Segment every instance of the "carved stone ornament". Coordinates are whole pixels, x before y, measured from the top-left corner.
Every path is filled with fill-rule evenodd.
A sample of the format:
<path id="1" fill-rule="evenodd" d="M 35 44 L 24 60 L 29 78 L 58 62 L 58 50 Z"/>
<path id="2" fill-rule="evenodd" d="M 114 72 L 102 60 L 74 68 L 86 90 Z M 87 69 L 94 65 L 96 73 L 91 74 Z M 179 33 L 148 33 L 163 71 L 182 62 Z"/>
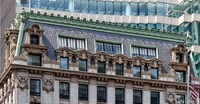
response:
<path id="1" fill-rule="evenodd" d="M 28 78 L 26 77 L 19 76 L 17 79 L 17 87 L 21 89 L 21 90 L 28 89 Z"/>
<path id="2" fill-rule="evenodd" d="M 165 103 L 166 104 L 175 104 L 175 93 L 173 92 L 166 92 Z"/>
<path id="3" fill-rule="evenodd" d="M 43 90 L 45 90 L 48 94 L 50 91 L 54 91 L 54 84 L 53 80 L 49 79 L 43 79 Z"/>

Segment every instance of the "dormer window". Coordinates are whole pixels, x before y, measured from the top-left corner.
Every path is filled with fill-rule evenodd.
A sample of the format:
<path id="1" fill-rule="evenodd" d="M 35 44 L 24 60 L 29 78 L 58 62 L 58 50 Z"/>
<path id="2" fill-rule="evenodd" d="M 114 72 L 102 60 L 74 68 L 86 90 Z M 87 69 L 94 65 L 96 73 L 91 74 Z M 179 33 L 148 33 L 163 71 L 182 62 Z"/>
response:
<path id="1" fill-rule="evenodd" d="M 176 62 L 183 63 L 183 55 L 179 53 L 177 53 L 176 56 Z"/>
<path id="2" fill-rule="evenodd" d="M 30 44 L 39 45 L 39 36 L 35 35 L 31 35 L 30 38 Z"/>

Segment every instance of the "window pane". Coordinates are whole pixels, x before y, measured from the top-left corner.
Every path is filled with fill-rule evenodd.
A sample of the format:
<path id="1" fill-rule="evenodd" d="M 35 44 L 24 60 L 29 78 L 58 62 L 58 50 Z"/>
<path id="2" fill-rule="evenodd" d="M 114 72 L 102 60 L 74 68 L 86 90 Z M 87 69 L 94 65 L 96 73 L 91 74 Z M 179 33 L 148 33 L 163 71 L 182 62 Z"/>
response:
<path id="1" fill-rule="evenodd" d="M 150 2 L 148 4 L 148 15 L 155 15 L 155 4 Z"/>
<path id="2" fill-rule="evenodd" d="M 48 9 L 53 10 L 55 10 L 56 0 L 49 0 L 48 7 Z"/>
<path id="3" fill-rule="evenodd" d="M 122 15 L 131 15 L 131 7 L 130 3 L 126 2 L 122 2 Z"/>
<path id="4" fill-rule="evenodd" d="M 105 64 L 106 66 L 105 62 L 98 62 L 98 73 L 105 73 L 106 71 L 106 67 Z"/>
<path id="5" fill-rule="evenodd" d="M 57 0 L 55 5 L 56 9 L 56 10 L 61 11 L 65 10 L 64 9 L 64 0 Z"/>
<path id="6" fill-rule="evenodd" d="M 45 9 L 47 9 L 48 6 L 47 6 L 49 2 L 49 0 L 41 0 L 40 3 L 40 8 Z"/>
<path id="7" fill-rule="evenodd" d="M 133 70 L 134 74 L 134 77 L 141 77 L 141 67 L 139 66 L 134 66 L 134 72 Z"/>
<path id="8" fill-rule="evenodd" d="M 80 0 L 74 0 L 74 11 L 76 12 L 80 12 L 80 6 L 81 8 Z"/>
<path id="9" fill-rule="evenodd" d="M 70 99 L 69 98 L 69 83 L 61 82 L 60 82 L 59 87 L 59 92 L 60 98 Z"/>
<path id="10" fill-rule="evenodd" d="M 91 0 L 89 3 L 90 10 L 89 8 L 90 13 L 96 14 L 97 12 L 97 1 L 95 1 Z"/>
<path id="11" fill-rule="evenodd" d="M 40 96 L 40 80 L 38 79 L 30 79 L 30 95 L 36 96 Z"/>
<path id="12" fill-rule="evenodd" d="M 106 43 L 102 42 L 96 42 L 96 52 L 102 51 L 106 52 L 110 54 L 120 54 L 121 52 L 121 45 L 119 44 Z"/>
<path id="13" fill-rule="evenodd" d="M 157 5 L 157 15 L 161 15 L 164 16 L 165 14 L 164 3 L 162 3 L 158 2 Z"/>
<path id="14" fill-rule="evenodd" d="M 139 4 L 134 2 L 132 2 L 131 5 L 131 14 L 137 16 L 139 13 Z"/>
<path id="15" fill-rule="evenodd" d="M 89 1 L 87 0 L 81 0 L 81 11 L 84 13 L 88 13 L 89 9 Z"/>
<path id="16" fill-rule="evenodd" d="M 107 92 L 106 87 L 102 86 L 98 86 L 97 89 L 97 102 L 106 102 L 107 100 Z"/>
<path id="17" fill-rule="evenodd" d="M 132 56 L 140 56 L 144 58 L 155 58 L 156 56 L 156 48 L 148 48 L 144 47 L 132 46 Z"/>
<path id="18" fill-rule="evenodd" d="M 106 14 L 111 14 L 112 16 L 113 12 L 113 7 L 114 9 L 113 5 L 113 2 L 110 2 L 106 1 Z"/>
<path id="19" fill-rule="evenodd" d="M 59 47 L 67 47 L 73 50 L 84 49 L 85 49 L 85 40 L 83 39 L 70 38 L 66 37 L 59 37 Z"/>
<path id="20" fill-rule="evenodd" d="M 64 2 L 65 7 L 65 11 L 69 11 L 67 12 L 73 11 L 71 10 L 72 6 L 71 4 L 73 3 L 69 1 L 72 1 L 70 0 L 65 0 L 65 4 Z"/>
<path id="21" fill-rule="evenodd" d="M 138 90 L 133 90 L 133 104 L 142 104 L 142 91 Z"/>
<path id="22" fill-rule="evenodd" d="M 139 15 L 144 15 L 144 16 L 147 14 L 146 11 L 147 13 L 146 8 L 146 3 L 142 2 L 140 2 L 139 5 Z"/>
<path id="23" fill-rule="evenodd" d="M 115 91 L 115 104 L 124 104 L 125 102 L 125 96 L 124 89 L 122 88 L 116 88 Z"/>
<path id="24" fill-rule="evenodd" d="M 121 2 L 114 2 L 114 14 L 119 15 L 123 14 L 121 13 L 122 11 Z"/>
<path id="25" fill-rule="evenodd" d="M 123 66 L 122 64 L 116 64 L 116 75 L 124 75 Z"/>
<path id="26" fill-rule="evenodd" d="M 28 57 L 28 65 L 32 65 L 41 66 L 41 55 L 35 54 L 29 54 Z"/>
<path id="27" fill-rule="evenodd" d="M 151 79 L 158 79 L 158 69 L 154 68 L 152 68 L 151 71 Z"/>
<path id="28" fill-rule="evenodd" d="M 105 2 L 103 1 L 98 1 L 98 6 L 97 10 L 98 14 L 105 14 Z"/>
<path id="29" fill-rule="evenodd" d="M 185 104 L 185 95 L 178 94 L 177 96 L 176 94 L 176 100 L 177 104 Z"/>
<path id="30" fill-rule="evenodd" d="M 60 68 L 67 69 L 69 69 L 69 62 L 68 58 L 64 57 L 61 57 L 60 60 Z"/>
<path id="31" fill-rule="evenodd" d="M 151 104 L 160 104 L 159 99 L 159 92 L 151 92 Z"/>
<path id="32" fill-rule="evenodd" d="M 39 36 L 35 35 L 31 35 L 30 38 L 30 44 L 39 45 Z"/>
<path id="33" fill-rule="evenodd" d="M 88 98 L 88 86 L 87 85 L 79 84 L 79 100 L 86 100 L 87 102 Z"/>
<path id="34" fill-rule="evenodd" d="M 179 71 L 175 71 L 175 81 L 178 82 L 185 82 L 185 72 Z"/>
<path id="35" fill-rule="evenodd" d="M 79 70 L 82 71 L 87 71 L 87 60 L 83 59 L 79 59 Z"/>

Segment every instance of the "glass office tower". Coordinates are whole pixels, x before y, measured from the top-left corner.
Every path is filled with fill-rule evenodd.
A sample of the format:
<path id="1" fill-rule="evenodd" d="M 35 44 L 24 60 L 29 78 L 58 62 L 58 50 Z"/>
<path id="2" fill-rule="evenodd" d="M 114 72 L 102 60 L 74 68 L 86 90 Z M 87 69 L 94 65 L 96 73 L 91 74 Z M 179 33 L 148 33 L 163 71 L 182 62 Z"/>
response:
<path id="1" fill-rule="evenodd" d="M 56 11 L 60 13 L 66 13 L 67 16 L 71 16 L 76 17 L 85 18 L 88 20 L 96 20 L 108 22 L 123 23 L 121 24 L 127 25 L 150 29 L 156 29 L 162 31 L 181 32 L 186 33 L 190 33 L 192 40 L 191 38 L 192 45 L 200 45 L 200 34 L 199 36 L 200 28 L 200 0 L 113 0 L 104 0 L 106 1 L 100 0 L 31 0 L 30 4 L 28 0 L 16 0 L 17 4 L 17 7 L 29 8 L 29 6 L 33 9 L 51 11 Z M 193 61 L 193 68 L 200 71 L 200 55 L 197 53 L 193 53 L 191 57 Z M 197 75 L 200 76 L 199 72 L 197 70 Z"/>

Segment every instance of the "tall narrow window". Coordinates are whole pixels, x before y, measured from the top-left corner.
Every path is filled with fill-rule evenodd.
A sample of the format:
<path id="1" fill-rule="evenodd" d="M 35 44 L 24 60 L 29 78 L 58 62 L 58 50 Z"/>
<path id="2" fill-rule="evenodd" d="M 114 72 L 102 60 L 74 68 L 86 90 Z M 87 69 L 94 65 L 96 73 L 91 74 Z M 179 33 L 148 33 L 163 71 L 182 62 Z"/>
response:
<path id="1" fill-rule="evenodd" d="M 116 88 L 115 91 L 115 104 L 125 104 L 125 93 L 123 88 Z"/>
<path id="2" fill-rule="evenodd" d="M 134 66 L 133 71 L 133 76 L 136 77 L 141 77 L 141 67 L 139 66 Z"/>
<path id="3" fill-rule="evenodd" d="M 100 62 L 99 60 L 98 65 L 98 73 L 105 73 L 106 71 L 106 66 L 105 62 Z"/>
<path id="4" fill-rule="evenodd" d="M 160 104 L 160 100 L 158 99 L 160 99 L 159 95 L 160 97 L 159 92 L 151 92 L 151 104 Z"/>
<path id="5" fill-rule="evenodd" d="M 159 76 L 158 72 L 158 69 L 156 68 L 152 68 L 151 71 L 151 79 L 158 79 L 158 74 Z"/>
<path id="6" fill-rule="evenodd" d="M 185 101 L 185 95 L 179 94 L 176 95 L 176 100 L 177 104 L 186 104 Z"/>
<path id="7" fill-rule="evenodd" d="M 87 60 L 83 59 L 79 59 L 79 70 L 82 71 L 87 71 Z"/>
<path id="8" fill-rule="evenodd" d="M 177 53 L 176 56 L 176 62 L 183 63 L 183 54 Z"/>
<path id="9" fill-rule="evenodd" d="M 59 47 L 67 47 L 73 50 L 85 49 L 85 40 L 83 39 L 70 38 L 66 37 L 59 37 Z"/>
<path id="10" fill-rule="evenodd" d="M 65 69 L 69 69 L 69 61 L 67 57 L 60 57 L 60 68 Z"/>
<path id="11" fill-rule="evenodd" d="M 79 85 L 79 100 L 84 100 L 88 101 L 88 85 L 80 84 Z"/>
<path id="12" fill-rule="evenodd" d="M 124 75 L 123 64 L 116 64 L 116 75 Z"/>
<path id="13" fill-rule="evenodd" d="M 142 91 L 140 90 L 133 90 L 133 104 L 142 104 Z"/>
<path id="14" fill-rule="evenodd" d="M 35 96 L 40 96 L 41 92 L 41 84 L 39 79 L 30 79 L 30 95 Z"/>
<path id="15" fill-rule="evenodd" d="M 176 69 L 175 74 L 175 81 L 178 82 L 185 82 L 185 72 L 183 71 L 177 71 Z"/>
<path id="16" fill-rule="evenodd" d="M 64 82 L 60 82 L 59 85 L 59 92 L 60 98 L 67 99 L 69 99 L 69 83 Z"/>
<path id="17" fill-rule="evenodd" d="M 39 45 L 39 36 L 35 35 L 31 35 L 30 38 L 30 44 Z"/>
<path id="18" fill-rule="evenodd" d="M 41 66 L 41 55 L 39 54 L 29 54 L 28 57 L 28 65 L 30 65 Z"/>
<path id="19" fill-rule="evenodd" d="M 110 54 L 118 54 L 122 53 L 121 50 L 121 45 L 119 44 L 110 43 L 100 42 L 96 42 L 96 52 L 102 51 L 106 52 Z"/>
<path id="20" fill-rule="evenodd" d="M 102 86 L 98 86 L 97 89 L 97 102 L 107 102 L 107 92 L 106 87 Z"/>

